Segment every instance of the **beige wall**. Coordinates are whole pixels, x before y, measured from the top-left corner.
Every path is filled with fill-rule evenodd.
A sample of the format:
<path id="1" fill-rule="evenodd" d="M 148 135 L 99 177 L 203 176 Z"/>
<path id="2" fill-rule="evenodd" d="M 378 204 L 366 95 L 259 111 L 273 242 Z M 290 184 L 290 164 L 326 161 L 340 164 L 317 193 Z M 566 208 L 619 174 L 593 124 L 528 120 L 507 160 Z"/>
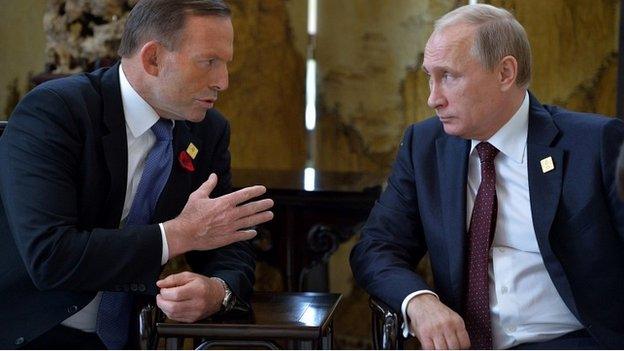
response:
<path id="1" fill-rule="evenodd" d="M 408 110 L 425 105 L 425 100 L 415 98 L 416 94 L 411 93 L 406 97 L 402 90 L 411 71 L 420 69 L 419 56 L 433 27 L 434 20 L 466 0 L 339 0 L 319 0 L 319 22 L 317 47 L 319 94 L 319 118 L 317 167 L 324 170 L 387 172 L 400 137 L 410 120 Z M 431 111 L 427 110 L 424 115 L 431 115 Z"/>
<path id="2" fill-rule="evenodd" d="M 467 1 L 459 0 L 393 0 L 319 0 L 319 29 L 317 53 L 319 70 L 320 114 L 319 119 L 318 168 L 328 170 L 388 172 L 401 135 L 407 125 L 424 119 L 435 114 L 426 104 L 428 93 L 427 78 L 420 68 L 425 42 L 432 29 L 433 21 L 447 11 Z M 560 105 L 571 109 L 614 116 L 617 69 L 617 35 L 619 0 L 484 0 L 514 12 L 526 29 L 533 49 L 534 69 L 531 89 L 543 103 Z"/>
<path id="3" fill-rule="evenodd" d="M 0 121 L 8 118 L 6 110 L 8 102 L 10 88 L 17 78 L 17 87 L 21 95 L 28 89 L 28 80 L 29 74 L 38 74 L 44 70 L 45 58 L 45 35 L 43 29 L 43 17 L 46 1 L 42 0 L 0 0 Z"/>

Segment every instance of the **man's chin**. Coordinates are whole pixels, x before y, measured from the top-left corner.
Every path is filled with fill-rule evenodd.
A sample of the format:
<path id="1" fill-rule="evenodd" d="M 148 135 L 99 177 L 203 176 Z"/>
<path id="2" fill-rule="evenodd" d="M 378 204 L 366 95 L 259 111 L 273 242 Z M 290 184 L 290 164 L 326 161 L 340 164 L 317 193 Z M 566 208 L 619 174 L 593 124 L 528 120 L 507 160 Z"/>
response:
<path id="1" fill-rule="evenodd" d="M 461 127 L 449 119 L 444 120 L 440 119 L 443 125 L 444 132 L 449 135 L 453 136 L 457 136 L 461 137 L 463 135 Z"/>
<path id="2" fill-rule="evenodd" d="M 201 111 L 195 111 L 192 113 L 188 115 L 187 115 L 185 119 L 190 122 L 197 123 L 198 123 L 204 120 L 206 116 L 206 114 L 208 110 L 203 110 Z"/>

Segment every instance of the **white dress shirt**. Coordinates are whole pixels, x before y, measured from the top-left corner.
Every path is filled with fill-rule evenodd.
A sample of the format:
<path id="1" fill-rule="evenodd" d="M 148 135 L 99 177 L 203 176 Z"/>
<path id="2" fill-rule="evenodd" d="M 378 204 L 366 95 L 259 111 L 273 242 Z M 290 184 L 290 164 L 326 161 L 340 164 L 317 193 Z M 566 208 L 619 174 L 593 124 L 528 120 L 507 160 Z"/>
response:
<path id="1" fill-rule="evenodd" d="M 547 341 L 583 327 L 563 302 L 547 272 L 540 253 L 532 220 L 528 179 L 527 158 L 527 148 L 529 97 L 527 91 L 523 102 L 512 118 L 487 141 L 500 151 L 494 161 L 496 170 L 496 189 L 498 201 L 498 210 L 495 235 L 490 251 L 489 268 L 489 297 L 494 349 L 504 349 L 528 342 Z M 468 231 L 475 198 L 481 179 L 480 160 L 475 148 L 480 141 L 472 139 L 468 170 L 466 231 Z M 433 293 L 427 290 L 422 290 L 407 296 L 402 305 L 402 312 L 405 321 L 407 304 L 416 294 Z M 404 336 L 410 331 L 407 323 L 403 325 Z"/>
<path id="2" fill-rule="evenodd" d="M 145 165 L 145 161 L 156 140 L 154 133 L 150 129 L 160 118 L 153 108 L 143 99 L 129 83 L 120 64 L 119 71 L 120 88 L 126 124 L 126 130 L 128 153 L 128 163 L 127 184 L 120 225 L 122 227 L 129 212 Z M 98 308 L 101 298 L 101 292 L 99 292 L 94 299 L 82 309 L 61 323 L 62 325 L 88 332 L 95 332 Z M 167 262 L 169 253 L 163 224 L 159 223 L 162 240 L 161 265 Z"/>

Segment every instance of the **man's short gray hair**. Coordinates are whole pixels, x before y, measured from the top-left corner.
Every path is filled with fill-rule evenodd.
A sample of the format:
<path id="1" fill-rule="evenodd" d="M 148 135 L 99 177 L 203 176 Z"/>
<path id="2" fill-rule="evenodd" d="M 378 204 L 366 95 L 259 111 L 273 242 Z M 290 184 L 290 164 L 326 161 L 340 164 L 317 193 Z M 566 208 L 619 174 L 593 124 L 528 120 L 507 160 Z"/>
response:
<path id="1" fill-rule="evenodd" d="M 215 16 L 228 18 L 232 15 L 229 6 L 222 0 L 140 0 L 130 12 L 125 25 L 117 55 L 124 57 L 130 57 L 140 50 L 142 44 L 150 40 L 158 40 L 169 50 L 176 49 L 182 31 L 188 16 Z"/>
<path id="2" fill-rule="evenodd" d="M 448 13 L 436 21 L 434 27 L 434 33 L 441 31 L 447 27 L 458 24 L 466 24 L 476 26 L 475 38 L 472 49 L 473 55 L 483 64 L 486 69 L 491 70 L 506 56 L 513 56 L 518 64 L 518 69 L 516 85 L 522 87 L 528 86 L 531 78 L 531 48 L 524 28 L 511 13 L 504 9 L 485 4 L 474 4 L 462 6 Z"/>

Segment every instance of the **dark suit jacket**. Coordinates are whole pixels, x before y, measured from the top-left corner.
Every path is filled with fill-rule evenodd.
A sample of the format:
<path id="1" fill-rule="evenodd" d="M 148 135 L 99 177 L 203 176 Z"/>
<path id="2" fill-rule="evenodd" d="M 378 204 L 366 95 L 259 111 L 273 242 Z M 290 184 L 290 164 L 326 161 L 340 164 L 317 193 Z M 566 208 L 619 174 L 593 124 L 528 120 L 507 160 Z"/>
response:
<path id="1" fill-rule="evenodd" d="M 126 190 L 127 168 L 127 150 L 126 129 L 117 66 L 48 82 L 34 89 L 17 106 L 0 141 L 0 242 L 0 311 L 4 312 L 0 331 L 0 348 L 18 347 L 60 323 L 90 302 L 98 291 L 126 291 L 152 295 L 157 293 L 156 281 L 161 270 L 162 239 L 157 223 L 172 219 L 180 213 L 190 193 L 206 180 L 212 171 L 220 177 L 213 196 L 230 192 L 229 124 L 216 110 L 209 110 L 204 121 L 196 124 L 176 120 L 173 140 L 174 160 L 172 172 L 157 204 L 154 224 L 118 229 Z M 237 243 L 217 250 L 187 253 L 186 259 L 196 272 L 223 278 L 239 298 L 248 299 L 252 290 L 254 269 L 254 260 L 249 243 Z M 196 170 L 190 174 L 179 165 L 178 156 L 192 142 L 200 149 L 194 162 Z"/>
<path id="2" fill-rule="evenodd" d="M 528 171 L 531 211 L 538 244 L 548 272 L 563 300 L 577 318 L 604 347 L 624 348 L 624 217 L 624 204 L 617 197 L 614 175 L 618 149 L 624 138 L 624 123 L 618 120 L 567 111 L 553 106 L 543 106 L 531 95 L 527 146 L 528 154 Z M 409 127 L 405 134 L 386 189 L 373 209 L 363 231 L 361 240 L 351 253 L 351 264 L 356 280 L 371 294 L 380 298 L 398 311 L 404 298 L 413 291 L 432 288 L 440 297 L 442 302 L 461 314 L 464 279 L 467 168 L 470 141 L 445 134 L 437 117 Z M 435 290 L 412 270 L 426 252 L 430 254 Z M 551 156 L 556 169 L 547 173 L 542 172 L 539 160 Z"/>

